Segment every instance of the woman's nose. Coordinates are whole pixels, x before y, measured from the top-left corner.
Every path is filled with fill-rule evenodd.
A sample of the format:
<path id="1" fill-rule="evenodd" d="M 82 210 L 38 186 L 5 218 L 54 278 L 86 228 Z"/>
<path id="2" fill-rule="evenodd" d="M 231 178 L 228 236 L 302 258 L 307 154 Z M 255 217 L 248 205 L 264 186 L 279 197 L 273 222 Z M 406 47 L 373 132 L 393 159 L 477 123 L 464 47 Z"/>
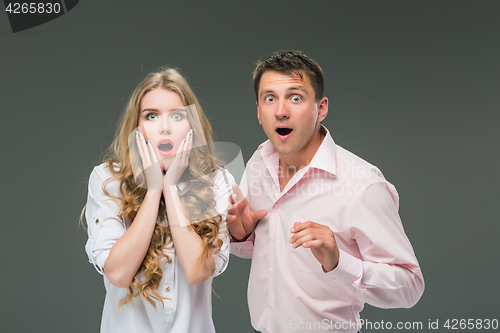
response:
<path id="1" fill-rule="evenodd" d="M 160 118 L 160 133 L 166 134 L 170 134 L 171 132 L 171 125 L 169 119 L 170 118 L 166 115 L 161 115 Z"/>

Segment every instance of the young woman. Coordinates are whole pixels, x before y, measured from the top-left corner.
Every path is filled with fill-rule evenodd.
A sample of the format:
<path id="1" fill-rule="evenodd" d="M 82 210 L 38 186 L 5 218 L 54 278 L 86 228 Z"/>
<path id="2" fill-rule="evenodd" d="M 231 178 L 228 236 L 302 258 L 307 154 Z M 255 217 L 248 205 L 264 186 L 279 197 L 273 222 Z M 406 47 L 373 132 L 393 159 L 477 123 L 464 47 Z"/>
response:
<path id="1" fill-rule="evenodd" d="M 104 277 L 106 295 L 100 332 L 159 332 L 200 333 L 215 332 L 211 314 L 211 280 L 226 269 L 229 257 L 229 242 L 225 224 L 226 210 L 234 178 L 224 169 L 217 166 L 211 153 L 212 133 L 211 127 L 197 99 L 185 79 L 175 69 L 167 69 L 149 75 L 141 82 L 132 95 L 121 121 L 120 128 L 110 149 L 112 157 L 94 169 L 90 176 L 86 216 L 89 238 L 85 247 L 90 261 Z"/>

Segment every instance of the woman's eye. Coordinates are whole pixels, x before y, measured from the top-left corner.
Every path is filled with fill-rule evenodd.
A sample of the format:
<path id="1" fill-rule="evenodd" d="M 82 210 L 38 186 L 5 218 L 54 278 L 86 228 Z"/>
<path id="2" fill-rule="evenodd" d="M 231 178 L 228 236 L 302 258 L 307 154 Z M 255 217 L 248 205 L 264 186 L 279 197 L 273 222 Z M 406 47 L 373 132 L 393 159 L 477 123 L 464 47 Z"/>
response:
<path id="1" fill-rule="evenodd" d="M 178 114 L 173 114 L 172 117 L 174 120 L 181 120 L 185 117 L 181 114 L 180 114 L 176 113 Z"/>
<path id="2" fill-rule="evenodd" d="M 302 100 L 301 96 L 295 95 L 293 96 L 291 97 L 293 98 L 291 98 L 293 102 L 298 102 Z"/>
<path id="3" fill-rule="evenodd" d="M 148 114 L 146 117 L 147 120 L 154 120 L 158 118 L 157 115 L 150 113 L 152 114 Z"/>
<path id="4" fill-rule="evenodd" d="M 269 96 L 265 98 L 266 103 L 267 102 L 271 102 L 275 101 L 275 98 L 271 96 Z"/>

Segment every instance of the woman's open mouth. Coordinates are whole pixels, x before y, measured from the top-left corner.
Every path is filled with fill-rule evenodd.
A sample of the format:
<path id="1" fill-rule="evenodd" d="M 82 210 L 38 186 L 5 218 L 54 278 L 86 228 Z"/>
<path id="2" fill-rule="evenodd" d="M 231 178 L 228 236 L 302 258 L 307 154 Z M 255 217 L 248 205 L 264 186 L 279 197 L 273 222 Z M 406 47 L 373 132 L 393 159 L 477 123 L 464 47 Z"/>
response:
<path id="1" fill-rule="evenodd" d="M 170 155 L 173 151 L 173 142 L 169 139 L 161 139 L 158 144 L 157 146 L 159 151 L 161 155 L 166 156 Z"/>

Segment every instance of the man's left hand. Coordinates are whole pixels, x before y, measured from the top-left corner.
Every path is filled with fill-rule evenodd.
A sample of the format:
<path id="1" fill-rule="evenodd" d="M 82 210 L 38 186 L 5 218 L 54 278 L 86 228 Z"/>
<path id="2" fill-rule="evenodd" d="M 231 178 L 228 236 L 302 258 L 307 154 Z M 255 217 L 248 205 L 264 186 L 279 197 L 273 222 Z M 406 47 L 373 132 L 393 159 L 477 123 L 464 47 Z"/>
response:
<path id="1" fill-rule="evenodd" d="M 326 272 L 330 271 L 337 267 L 339 260 L 339 250 L 336 243 L 333 231 L 329 227 L 310 221 L 304 222 L 296 222 L 290 231 L 294 235 L 290 238 L 290 242 L 295 249 L 302 245 L 305 248 L 310 248 L 312 253 L 321 264 Z"/>

